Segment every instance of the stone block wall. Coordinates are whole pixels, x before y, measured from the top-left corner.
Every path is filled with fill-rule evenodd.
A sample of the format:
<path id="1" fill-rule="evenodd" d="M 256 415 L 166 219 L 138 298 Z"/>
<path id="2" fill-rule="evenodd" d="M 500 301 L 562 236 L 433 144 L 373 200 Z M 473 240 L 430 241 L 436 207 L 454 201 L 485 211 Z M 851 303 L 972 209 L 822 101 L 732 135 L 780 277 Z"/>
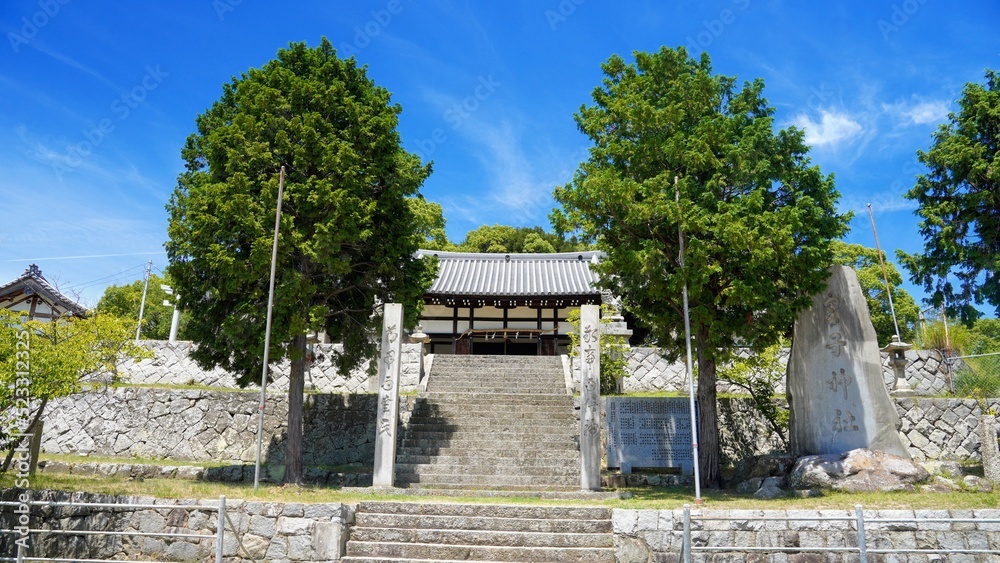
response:
<path id="1" fill-rule="evenodd" d="M 899 398 L 895 400 L 901 420 L 900 436 L 903 444 L 915 461 L 945 460 L 980 460 L 980 440 L 976 430 L 983 409 L 978 401 L 970 399 Z M 1000 410 L 1000 399 L 989 399 L 985 401 L 987 410 Z"/>
<path id="2" fill-rule="evenodd" d="M 123 383 L 149 385 L 197 385 L 224 388 L 238 388 L 235 376 L 221 369 L 203 370 L 189 355 L 194 345 L 190 342 L 175 342 L 146 340 L 142 343 L 153 352 L 154 357 L 136 362 L 132 361 L 124 362 L 118 366 L 119 377 Z M 306 374 L 306 389 L 324 393 L 362 393 L 374 391 L 374 385 L 369 379 L 367 362 L 346 376 L 340 374 L 332 360 L 341 348 L 340 344 L 318 344 L 313 347 L 317 359 Z M 401 378 L 400 383 L 402 391 L 411 391 L 417 388 L 420 366 L 420 346 L 416 344 L 404 344 L 401 365 Z M 287 391 L 290 362 L 285 360 L 272 366 L 269 372 L 271 379 L 269 387 L 277 391 Z M 259 383 L 260 374 L 256 374 L 254 382 Z"/>
<path id="3" fill-rule="evenodd" d="M 630 376 L 624 379 L 623 388 L 625 392 L 657 391 L 676 392 L 686 392 L 688 388 L 684 359 L 673 362 L 665 361 L 658 348 L 632 348 L 629 353 L 628 362 Z M 905 367 L 906 379 L 912 389 L 919 395 L 939 395 L 949 392 L 950 382 L 947 366 L 938 352 L 931 350 L 912 350 L 905 353 L 909 364 Z M 895 378 L 895 374 L 889 364 L 888 354 L 882 354 L 883 375 L 887 388 L 891 389 Z M 723 382 L 719 382 L 719 393 L 742 392 L 737 389 L 731 389 Z M 779 358 L 783 366 L 787 362 L 788 350 L 783 350 Z M 782 395 L 785 391 L 784 382 L 780 381 L 776 387 L 776 392 Z M 574 370 L 575 382 L 579 381 L 578 370 Z"/>
<path id="4" fill-rule="evenodd" d="M 850 562 L 858 560 L 858 552 L 809 552 L 808 548 L 856 548 L 859 540 L 853 510 L 692 510 L 691 536 L 694 546 L 744 546 L 802 548 L 802 551 L 776 554 L 770 557 L 759 552 L 694 552 L 692 560 L 697 561 L 805 561 Z M 967 549 L 998 552 L 1000 546 L 1000 509 L 974 509 L 970 510 L 871 510 L 864 513 L 865 520 L 873 520 L 865 526 L 865 538 L 868 549 L 912 549 L 937 550 L 934 556 L 905 553 L 886 556 L 886 560 L 944 561 L 955 555 L 954 550 Z M 658 562 L 681 562 L 683 539 L 683 510 L 626 510 L 614 509 L 613 525 L 617 550 L 632 554 L 631 560 L 648 560 Z M 952 523 L 926 520 L 943 518 L 974 519 L 978 521 Z M 983 554 L 979 558 L 971 556 L 961 560 L 984 561 L 993 556 Z M 879 524 L 874 519 L 908 519 Z M 835 518 L 844 520 L 819 520 L 822 518 Z"/>
<path id="5" fill-rule="evenodd" d="M 162 458 L 181 461 L 208 462 L 252 463 L 256 456 L 256 435 L 259 392 L 173 390 L 141 388 L 113 388 L 101 392 L 81 393 L 53 401 L 47 408 L 42 445 L 45 452 L 123 457 Z M 304 462 L 306 466 L 372 465 L 374 457 L 374 436 L 377 396 L 366 394 L 308 394 L 304 416 Z M 285 452 L 284 440 L 287 416 L 287 397 L 269 394 L 264 422 L 265 460 L 270 464 L 283 464 Z"/>
<path id="6" fill-rule="evenodd" d="M 161 505 L 161 508 L 36 507 L 32 509 L 32 528 L 205 535 L 206 539 L 177 538 L 169 537 L 41 535 L 32 537 L 31 556 L 52 558 L 192 561 L 215 561 L 218 510 L 204 510 L 199 507 L 218 507 L 219 499 L 195 500 L 156 499 L 151 497 L 121 497 L 95 494 L 46 491 L 31 491 L 32 501 Z M 226 513 L 238 532 L 226 527 L 222 552 L 226 561 L 252 561 L 257 560 L 307 562 L 334 561 L 342 557 L 347 527 L 353 520 L 354 506 L 337 503 L 310 504 L 227 500 Z M 0 554 L 15 554 L 12 535 L 4 534 L 0 536 Z M 0 513 L 0 527 L 9 528 L 13 525 L 11 508 L 5 506 Z M 3 492 L 3 500 L 14 500 L 16 490 L 11 489 Z M 239 548 L 237 535 L 244 548 Z"/>

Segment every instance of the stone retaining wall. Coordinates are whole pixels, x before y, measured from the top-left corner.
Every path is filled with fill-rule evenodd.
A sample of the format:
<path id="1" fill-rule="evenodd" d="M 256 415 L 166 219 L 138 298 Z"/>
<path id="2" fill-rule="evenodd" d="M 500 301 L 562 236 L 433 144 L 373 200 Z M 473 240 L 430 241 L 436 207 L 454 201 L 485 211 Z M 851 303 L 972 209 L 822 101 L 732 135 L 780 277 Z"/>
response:
<path id="1" fill-rule="evenodd" d="M 144 345 L 153 351 L 155 357 L 137 362 L 127 361 L 118 366 L 119 376 L 125 383 L 155 385 L 184 385 L 191 384 L 223 388 L 238 388 L 234 376 L 218 368 L 206 372 L 188 356 L 193 344 L 189 342 L 143 341 Z M 684 361 L 667 362 L 657 348 L 637 348 L 630 348 L 628 360 L 629 377 L 623 381 L 624 392 L 662 391 L 682 392 L 687 390 Z M 307 374 L 306 388 L 323 393 L 362 393 L 374 391 L 365 364 L 344 378 L 330 361 L 340 346 L 332 344 L 316 344 L 315 349 L 318 359 Z M 938 395 L 948 392 L 950 383 L 947 367 L 936 351 L 919 350 L 907 352 L 906 378 L 911 387 L 920 395 Z M 420 345 L 404 343 L 401 376 L 401 388 L 404 392 L 416 390 L 420 371 Z M 287 390 L 289 361 L 273 366 L 271 387 L 277 390 Z M 888 355 L 882 354 L 885 382 L 890 389 L 895 376 L 888 364 Z M 740 392 L 720 382 L 719 393 Z M 573 379 L 579 386 L 579 370 L 574 367 Z M 784 393 L 783 380 L 776 386 L 777 393 Z M 787 360 L 788 350 L 783 350 L 781 357 L 782 364 Z"/>
<path id="2" fill-rule="evenodd" d="M 178 539 L 168 537 L 32 535 L 32 556 L 59 557 L 77 559 L 109 559 L 187 561 L 215 561 L 217 512 L 196 507 L 218 507 L 220 500 L 171 500 L 148 497 L 120 497 L 98 494 L 31 491 L 31 500 L 40 501 L 163 505 L 163 509 L 116 509 L 81 507 L 36 507 L 32 509 L 32 528 L 110 531 L 206 535 L 206 540 Z M 348 523 L 353 522 L 354 506 L 340 503 L 312 504 L 227 500 L 226 512 L 236 529 L 243 546 L 253 559 L 246 558 L 244 550 L 239 550 L 236 534 L 228 527 L 224 536 L 223 553 L 227 562 L 259 560 L 307 562 L 334 561 L 342 556 Z M 14 555 L 13 535 L 3 533 L 0 537 L 0 555 Z M 12 528 L 12 507 L 4 507 L 0 514 L 0 528 Z M 7 489 L 1 497 L 5 500 L 15 500 L 17 490 Z"/>
<path id="3" fill-rule="evenodd" d="M 154 357 L 136 362 L 127 360 L 118 366 L 119 378 L 125 383 L 141 385 L 195 385 L 224 388 L 238 388 L 235 376 L 221 369 L 203 370 L 189 355 L 194 343 L 182 341 L 171 344 L 166 341 L 145 340 L 141 343 L 153 352 Z M 313 349 L 317 359 L 306 374 L 306 389 L 324 393 L 364 393 L 374 391 L 374 378 L 370 381 L 367 362 L 344 377 L 332 362 L 334 356 L 341 348 L 339 344 L 316 344 Z M 400 386 L 404 392 L 416 390 L 420 371 L 420 346 L 416 344 L 403 344 Z M 290 362 L 286 359 L 268 370 L 272 380 L 268 387 L 279 391 L 287 391 Z M 254 381 L 259 383 L 259 373 Z"/>
<path id="4" fill-rule="evenodd" d="M 802 548 L 802 551 L 774 555 L 770 558 L 758 552 L 694 552 L 693 561 L 807 561 L 846 562 L 858 560 L 858 553 L 809 552 L 807 548 L 838 548 L 858 546 L 857 526 L 851 521 L 820 520 L 820 518 L 855 518 L 854 510 L 692 510 L 692 543 L 696 546 L 748 546 Z M 867 549 L 913 549 L 938 550 L 934 556 L 907 553 L 872 557 L 885 557 L 887 561 L 992 561 L 1000 547 L 1000 509 L 976 509 L 972 510 L 865 510 L 864 519 L 917 519 L 865 525 Z M 683 543 L 683 510 L 617 510 L 613 511 L 613 527 L 620 556 L 626 549 L 634 561 L 679 562 Z M 961 549 L 992 550 L 995 554 L 961 555 L 954 552 Z M 926 520 L 934 518 L 973 519 L 978 521 L 952 523 Z"/>
<path id="5" fill-rule="evenodd" d="M 256 453 L 256 417 L 260 395 L 256 392 L 175 390 L 136 388 L 115 388 L 104 391 L 78 394 L 53 401 L 47 408 L 42 446 L 45 452 L 119 457 L 160 458 L 178 461 L 233 463 L 241 466 L 254 461 Z M 306 400 L 304 450 L 304 465 L 315 468 L 350 465 L 373 466 L 377 394 L 308 394 Z M 894 400 L 901 418 L 900 436 L 915 460 L 979 460 L 979 439 L 975 430 L 982 410 L 978 401 L 967 399 L 898 398 Z M 749 399 L 725 398 L 719 401 L 721 442 L 725 459 L 730 462 L 782 449 L 783 441 L 760 416 Z M 273 394 L 268 400 L 264 427 L 265 463 L 279 467 L 284 461 L 287 398 Z M 405 427 L 416 399 L 410 395 L 400 397 L 400 419 Z M 986 400 L 987 408 L 1000 409 L 1000 399 Z M 316 475 L 314 480 L 325 482 L 323 475 Z"/>
<path id="6" fill-rule="evenodd" d="M 45 452 L 122 457 L 162 458 L 174 460 L 244 463 L 254 461 L 256 456 L 256 433 L 259 392 L 174 390 L 139 388 L 112 388 L 105 391 L 78 394 L 56 400 L 47 407 L 42 446 Z M 373 461 L 377 394 L 308 394 L 304 416 L 304 464 L 310 466 L 371 465 Z M 285 452 L 284 440 L 287 418 L 287 397 L 269 394 L 264 423 L 265 460 L 270 464 L 283 464 Z M 408 412 L 407 397 L 401 397 L 401 412 Z"/>
<path id="7" fill-rule="evenodd" d="M 30 491 L 32 500 L 85 503 L 122 503 L 163 505 L 153 509 L 105 509 L 89 507 L 34 507 L 31 527 L 67 530 L 133 531 L 206 535 L 206 540 L 177 539 L 168 537 L 142 538 L 127 536 L 33 536 L 31 555 L 79 559 L 98 558 L 203 561 L 214 559 L 217 512 L 198 507 L 218 507 L 218 499 L 176 500 L 45 491 Z M 809 552 L 809 548 L 857 547 L 858 539 L 854 510 L 692 510 L 692 514 L 692 539 L 694 546 L 746 546 L 798 548 L 802 551 L 774 555 L 770 561 L 857 561 L 857 553 Z M 338 503 L 312 504 L 227 500 L 227 512 L 246 551 L 256 560 L 307 562 L 334 561 L 341 559 L 357 506 Z M 932 560 L 987 561 L 991 555 L 962 556 L 955 552 L 963 549 L 1000 551 L 1000 509 L 974 509 L 970 510 L 867 510 L 865 539 L 868 549 L 911 549 L 938 550 Z M 643 510 L 613 509 L 612 518 L 617 561 L 678 562 L 682 557 L 684 510 Z M 223 550 L 227 562 L 250 561 L 238 547 L 236 535 L 227 527 Z M 695 552 L 694 561 L 744 561 L 764 554 L 737 551 L 716 556 Z M 15 554 L 12 534 L 0 534 L 0 554 Z M 12 506 L 0 509 L 0 529 L 14 527 Z M 8 488 L 0 496 L 4 500 L 15 500 L 20 491 Z M 973 520 L 966 522 L 941 522 L 946 518 Z M 892 518 L 893 523 L 878 523 L 871 520 Z M 905 553 L 900 560 L 913 560 Z"/>
<path id="8" fill-rule="evenodd" d="M 685 361 L 667 362 L 657 348 L 632 348 L 629 353 L 628 362 L 629 377 L 623 380 L 623 390 L 627 392 L 656 391 L 677 392 L 686 392 L 688 388 Z M 940 354 L 932 350 L 912 350 L 905 353 L 909 364 L 905 367 L 906 379 L 912 389 L 919 395 L 940 395 L 948 392 L 950 387 L 947 365 L 942 361 Z M 887 388 L 891 389 L 895 378 L 894 372 L 888 363 L 889 359 L 887 354 L 882 354 L 883 373 Z M 731 388 L 724 382 L 719 382 L 719 393 L 742 392 Z M 776 385 L 776 392 L 782 395 L 785 391 L 783 380 Z M 787 361 L 788 349 L 782 351 L 780 359 L 783 366 Z M 578 385 L 579 375 L 575 374 L 575 380 Z"/>

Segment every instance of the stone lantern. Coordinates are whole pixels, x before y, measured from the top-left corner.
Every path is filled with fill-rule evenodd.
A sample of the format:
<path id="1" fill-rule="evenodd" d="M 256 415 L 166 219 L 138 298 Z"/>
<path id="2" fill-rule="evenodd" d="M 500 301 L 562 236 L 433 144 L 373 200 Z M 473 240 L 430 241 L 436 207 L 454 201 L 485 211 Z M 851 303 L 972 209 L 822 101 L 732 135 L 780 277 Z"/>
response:
<path id="1" fill-rule="evenodd" d="M 900 341 L 899 335 L 893 335 L 892 340 L 888 345 L 881 350 L 889 355 L 889 364 L 892 368 L 894 373 L 894 379 L 891 393 L 896 396 L 914 396 L 915 394 L 906 379 L 905 374 L 905 368 L 909 362 L 905 356 L 905 352 L 912 349 L 913 345 Z"/>
<path id="2" fill-rule="evenodd" d="M 419 357 L 419 362 L 418 385 L 424 381 L 425 369 L 425 357 L 426 351 L 424 347 L 430 340 L 430 336 L 423 332 L 422 325 L 418 324 L 409 336 L 409 342 L 421 344 L 418 351 Z"/>

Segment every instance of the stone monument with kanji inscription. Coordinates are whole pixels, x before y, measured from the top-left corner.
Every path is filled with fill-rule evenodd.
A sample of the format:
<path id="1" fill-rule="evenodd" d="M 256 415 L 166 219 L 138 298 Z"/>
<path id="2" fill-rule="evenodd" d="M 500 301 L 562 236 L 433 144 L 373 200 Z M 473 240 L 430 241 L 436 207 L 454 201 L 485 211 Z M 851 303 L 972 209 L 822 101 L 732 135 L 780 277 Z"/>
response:
<path id="1" fill-rule="evenodd" d="M 795 323 L 791 351 L 787 367 L 786 391 L 791 413 L 789 430 L 792 453 L 797 455 L 832 454 L 863 448 L 882 451 L 909 459 L 909 455 L 898 436 L 899 416 L 883 380 L 880 352 L 866 301 L 855 271 L 847 266 L 832 266 L 825 290 L 814 297 L 812 306 L 800 313 Z"/>

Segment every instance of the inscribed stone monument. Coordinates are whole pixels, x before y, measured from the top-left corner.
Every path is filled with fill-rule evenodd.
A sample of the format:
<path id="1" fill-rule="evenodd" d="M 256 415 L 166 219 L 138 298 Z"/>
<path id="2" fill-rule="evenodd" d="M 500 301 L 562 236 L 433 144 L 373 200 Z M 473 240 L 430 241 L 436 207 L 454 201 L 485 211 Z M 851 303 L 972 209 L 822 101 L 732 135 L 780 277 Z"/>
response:
<path id="1" fill-rule="evenodd" d="M 581 490 L 599 490 L 601 481 L 600 469 L 601 459 L 600 445 L 601 437 L 601 428 L 599 398 L 600 392 L 600 310 L 598 305 L 582 305 L 580 320 L 581 400 L 580 450 L 581 454 Z"/>
<path id="2" fill-rule="evenodd" d="M 692 428 L 689 400 L 684 398 L 659 398 L 607 397 L 606 402 L 607 430 L 607 466 L 621 468 L 624 474 L 626 467 L 639 468 L 680 468 L 683 474 L 693 474 L 694 469 Z"/>
<path id="3" fill-rule="evenodd" d="M 800 313 L 795 323 L 792 346 L 787 368 L 786 392 L 791 413 L 789 430 L 792 454 L 800 455 L 836 454 L 860 448 L 876 450 L 911 459 L 898 434 L 899 416 L 883 381 L 880 353 L 866 301 L 854 270 L 845 266 L 832 266 L 825 290 L 814 297 L 812 306 Z"/>
<path id="4" fill-rule="evenodd" d="M 383 309 L 383 331 L 380 352 L 378 382 L 379 382 L 374 466 L 373 471 L 373 485 L 377 487 L 392 487 L 394 483 L 394 465 L 397 441 L 398 391 L 399 386 L 403 314 L 402 305 L 397 303 L 386 303 Z"/>

